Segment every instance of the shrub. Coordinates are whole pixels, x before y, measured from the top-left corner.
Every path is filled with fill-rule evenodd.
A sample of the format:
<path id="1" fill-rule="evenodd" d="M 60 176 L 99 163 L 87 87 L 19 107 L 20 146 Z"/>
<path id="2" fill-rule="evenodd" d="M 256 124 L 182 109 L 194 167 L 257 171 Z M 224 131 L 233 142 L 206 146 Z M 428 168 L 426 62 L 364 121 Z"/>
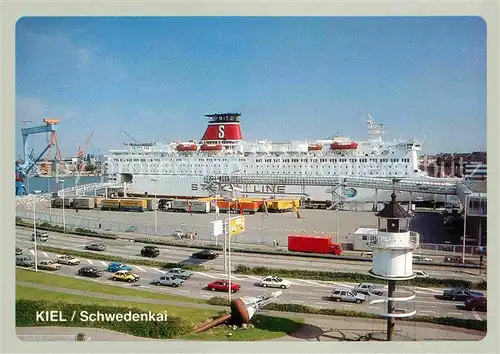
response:
<path id="1" fill-rule="evenodd" d="M 84 306 L 75 303 L 57 302 L 53 302 L 42 300 L 36 300 L 18 299 L 16 302 L 16 326 L 50 326 L 54 324 L 53 322 L 47 322 L 37 321 L 36 316 L 37 311 L 61 311 L 62 315 L 66 320 L 65 322 L 57 322 L 58 326 L 77 327 L 87 327 L 102 328 L 130 334 L 135 336 L 153 338 L 172 338 L 186 333 L 192 329 L 192 324 L 178 317 L 172 316 L 168 316 L 167 321 L 98 321 L 94 322 L 86 321 L 79 316 L 83 310 L 94 314 L 98 312 L 105 314 L 124 314 L 130 312 L 139 314 L 147 312 L 134 308 L 93 305 L 88 304 Z M 71 319 L 74 313 L 75 317 Z"/>
<path id="2" fill-rule="evenodd" d="M 484 279 L 482 280 L 477 284 L 477 288 L 480 290 L 486 290 L 487 288 L 487 281 L 488 280 Z"/>

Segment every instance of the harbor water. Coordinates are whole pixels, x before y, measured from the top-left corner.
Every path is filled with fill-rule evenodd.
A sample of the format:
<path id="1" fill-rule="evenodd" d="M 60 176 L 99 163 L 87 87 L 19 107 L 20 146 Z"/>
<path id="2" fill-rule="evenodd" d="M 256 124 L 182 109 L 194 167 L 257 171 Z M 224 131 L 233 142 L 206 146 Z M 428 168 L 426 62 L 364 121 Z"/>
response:
<path id="1" fill-rule="evenodd" d="M 64 188 L 69 188 L 75 186 L 76 182 L 76 176 L 67 176 L 63 177 L 30 177 L 25 180 L 25 186 L 28 193 L 32 193 L 34 191 L 40 191 L 44 193 L 49 193 L 56 192 L 62 189 L 64 184 Z M 83 176 L 79 178 L 78 185 L 101 182 L 103 177 L 101 176 Z"/>

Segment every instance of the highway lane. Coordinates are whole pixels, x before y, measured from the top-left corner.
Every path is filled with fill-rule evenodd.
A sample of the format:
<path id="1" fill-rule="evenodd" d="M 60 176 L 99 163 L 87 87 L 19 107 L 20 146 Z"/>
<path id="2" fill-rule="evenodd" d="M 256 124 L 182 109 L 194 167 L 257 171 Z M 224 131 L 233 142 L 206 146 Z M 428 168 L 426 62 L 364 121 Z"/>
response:
<path id="1" fill-rule="evenodd" d="M 227 274 L 209 271 L 205 272 L 195 272 L 191 279 L 187 280 L 181 288 L 173 288 L 155 285 L 150 282 L 163 274 L 165 270 L 148 266 L 128 264 L 133 267 L 133 272 L 142 277 L 137 283 L 132 284 L 117 282 L 110 280 L 111 273 L 105 272 L 104 276 L 98 279 L 84 279 L 101 283 L 128 288 L 132 288 L 170 294 L 176 294 L 195 298 L 208 299 L 216 295 L 225 297 L 226 293 L 208 291 L 204 289 L 208 283 L 217 279 L 227 278 Z M 301 279 L 289 279 L 292 283 L 291 288 L 283 290 L 283 295 L 275 302 L 307 305 L 317 307 L 346 309 L 374 313 L 382 313 L 386 305 L 382 303 L 370 305 L 369 301 L 359 304 L 330 302 L 329 295 L 334 287 L 352 287 L 351 283 L 312 281 Z M 415 290 L 417 294 L 414 304 L 399 304 L 398 308 L 416 309 L 418 314 L 432 316 L 448 316 L 461 318 L 486 319 L 486 314 L 467 311 L 460 308 L 461 302 L 454 302 L 441 300 L 435 297 L 442 292 L 434 289 L 426 289 L 420 288 Z M 257 282 L 260 277 L 237 274 L 232 276 L 232 280 L 242 285 L 242 290 L 236 296 L 257 296 L 270 290 L 258 286 Z M 63 265 L 59 271 L 46 273 L 54 273 L 76 278 L 80 278 L 76 273 L 81 266 L 91 265 L 104 270 L 110 262 L 100 260 L 79 258 L 82 263 L 77 266 L 71 266 Z M 46 259 L 56 259 L 58 255 L 50 252 L 39 251 L 39 260 Z M 34 251 L 28 247 L 24 249 L 24 254 L 33 255 Z M 398 296 L 409 295 L 400 288 Z"/>
<path id="2" fill-rule="evenodd" d="M 328 270 L 334 271 L 366 273 L 371 267 L 371 262 L 357 262 L 333 259 L 316 259 L 288 256 L 283 256 L 243 253 L 232 253 L 232 265 L 240 264 L 250 266 L 264 266 L 272 268 L 285 268 L 319 270 L 323 271 Z M 50 232 L 49 239 L 45 245 L 67 249 L 84 250 L 85 245 L 92 242 L 103 242 L 107 244 L 108 248 L 105 253 L 131 258 L 141 258 L 140 251 L 144 243 L 101 239 L 100 238 Z M 208 262 L 191 259 L 190 255 L 197 249 L 167 246 L 160 246 L 160 256 L 156 259 L 167 262 L 182 262 L 188 264 L 205 264 L 217 270 L 223 271 L 223 257 Z M 426 271 L 431 277 L 442 278 L 462 279 L 477 282 L 481 280 L 478 269 L 457 269 L 437 266 L 415 265 L 415 269 Z M 16 240 L 20 242 L 31 242 L 32 229 L 16 228 Z"/>

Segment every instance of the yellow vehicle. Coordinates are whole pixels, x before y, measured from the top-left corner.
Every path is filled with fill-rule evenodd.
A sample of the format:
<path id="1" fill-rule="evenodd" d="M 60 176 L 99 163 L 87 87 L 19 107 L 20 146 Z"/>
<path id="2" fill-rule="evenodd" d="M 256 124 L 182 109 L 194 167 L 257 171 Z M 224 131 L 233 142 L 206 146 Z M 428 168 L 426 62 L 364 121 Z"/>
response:
<path id="1" fill-rule="evenodd" d="M 115 281 L 135 282 L 139 280 L 140 276 L 129 271 L 123 270 L 119 271 L 118 271 L 113 274 L 111 279 Z"/>

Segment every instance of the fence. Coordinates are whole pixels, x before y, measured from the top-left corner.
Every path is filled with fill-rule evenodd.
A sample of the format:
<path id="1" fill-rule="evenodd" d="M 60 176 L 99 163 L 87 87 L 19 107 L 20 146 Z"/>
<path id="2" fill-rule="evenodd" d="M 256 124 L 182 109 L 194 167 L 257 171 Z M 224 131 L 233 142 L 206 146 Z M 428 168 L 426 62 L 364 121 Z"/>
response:
<path id="1" fill-rule="evenodd" d="M 125 233 L 155 236 L 155 228 L 153 219 L 146 221 L 125 222 L 104 220 L 98 217 L 67 215 L 64 218 L 66 231 L 71 232 L 78 228 L 82 228 L 98 232 Z M 169 236 L 173 235 L 175 231 L 180 230 L 184 232 L 190 232 L 197 233 L 197 239 L 209 242 L 214 242 L 214 238 L 210 236 L 210 228 L 208 224 L 181 223 L 162 223 L 158 222 L 156 236 Z M 238 235 L 231 239 L 231 243 L 262 244 L 273 245 L 273 239 L 279 238 L 280 234 L 278 230 L 262 228 L 258 229 L 248 229 L 245 233 Z M 455 253 L 458 255 L 462 255 L 462 245 L 436 244 L 420 243 L 420 249 L 430 252 L 444 252 Z M 36 211 L 36 217 L 38 226 L 44 222 L 63 227 L 63 217 L 59 214 L 51 214 L 46 211 Z M 16 216 L 22 218 L 28 222 L 32 222 L 33 218 L 33 212 L 28 210 L 16 209 Z M 465 253 L 470 254 L 479 254 L 479 246 L 466 246 Z M 281 241 L 284 247 L 286 244 L 286 238 Z M 483 247 L 485 253 L 487 247 Z M 103 212 L 103 219 L 105 216 L 105 212 Z"/>

